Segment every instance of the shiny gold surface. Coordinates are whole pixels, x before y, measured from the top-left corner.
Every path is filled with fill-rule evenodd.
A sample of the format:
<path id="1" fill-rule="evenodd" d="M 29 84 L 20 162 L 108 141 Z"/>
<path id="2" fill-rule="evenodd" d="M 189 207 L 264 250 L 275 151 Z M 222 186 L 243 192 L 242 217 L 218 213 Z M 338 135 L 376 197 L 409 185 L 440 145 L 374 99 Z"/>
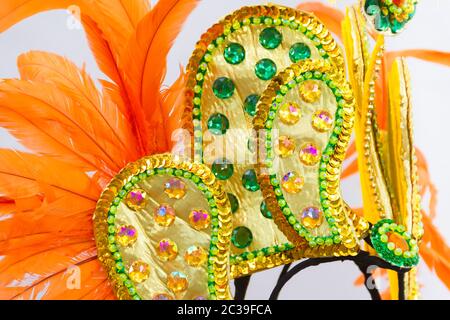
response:
<path id="1" fill-rule="evenodd" d="M 186 196 L 181 200 L 171 199 L 164 192 L 164 184 L 171 176 L 150 176 L 137 184 L 147 193 L 148 199 L 146 207 L 138 210 L 133 210 L 121 203 L 116 214 L 115 225 L 133 225 L 138 231 L 138 239 L 133 246 L 119 248 L 126 270 L 134 261 L 141 260 L 150 266 L 149 279 L 135 285 L 138 294 L 144 299 L 151 299 L 158 294 L 165 293 L 176 299 L 193 299 L 199 296 L 208 296 L 208 280 L 206 266 L 198 267 L 191 267 L 184 261 L 184 254 L 191 245 L 197 245 L 209 250 L 210 242 L 210 229 L 198 231 L 190 227 L 188 217 L 191 208 L 211 210 L 203 195 L 190 180 L 182 178 L 186 185 Z M 214 258 L 213 265 L 217 299 L 229 299 L 229 244 L 231 232 L 231 211 L 226 194 L 207 167 L 175 159 L 170 155 L 157 155 L 144 158 L 135 163 L 129 165 L 116 176 L 104 191 L 98 203 L 94 218 L 94 226 L 99 258 L 106 268 L 118 298 L 123 299 L 130 299 L 128 292 L 116 271 L 114 260 L 108 248 L 108 225 L 106 221 L 109 209 L 119 190 L 135 176 L 150 169 L 159 168 L 169 168 L 186 170 L 200 177 L 214 197 L 219 213 L 218 252 Z M 175 222 L 169 227 L 160 226 L 154 221 L 153 212 L 156 207 L 164 203 L 172 205 L 176 212 Z M 165 262 L 158 259 L 155 249 L 159 242 L 167 238 L 175 242 L 178 248 L 178 256 L 172 261 Z M 189 286 L 188 290 L 174 294 L 167 287 L 168 276 L 175 271 L 180 271 L 187 275 Z"/>

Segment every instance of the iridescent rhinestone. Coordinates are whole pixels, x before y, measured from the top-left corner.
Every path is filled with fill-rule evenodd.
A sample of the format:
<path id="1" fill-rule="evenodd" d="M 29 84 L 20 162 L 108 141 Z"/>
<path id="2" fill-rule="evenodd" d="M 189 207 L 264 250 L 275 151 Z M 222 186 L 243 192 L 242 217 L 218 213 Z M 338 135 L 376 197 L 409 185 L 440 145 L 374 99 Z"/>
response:
<path id="1" fill-rule="evenodd" d="M 272 214 L 269 210 L 265 201 L 262 201 L 261 205 L 260 206 L 260 211 L 263 216 L 268 219 L 273 219 Z"/>
<path id="2" fill-rule="evenodd" d="M 301 60 L 307 59 L 311 57 L 311 51 L 309 47 L 309 46 L 304 43 L 295 43 L 295 44 L 291 46 L 289 53 L 289 54 L 291 61 L 295 63 Z"/>
<path id="3" fill-rule="evenodd" d="M 225 48 L 224 53 L 224 57 L 227 62 L 231 64 L 236 65 L 242 62 L 245 58 L 245 50 L 241 44 L 237 43 L 231 43 Z"/>
<path id="4" fill-rule="evenodd" d="M 217 79 L 216 79 L 213 84 L 213 91 L 216 96 L 221 99 L 225 99 L 230 98 L 233 94 L 235 90 L 235 86 L 232 80 L 226 77 L 221 77 Z"/>
<path id="5" fill-rule="evenodd" d="M 314 207 L 307 207 L 302 211 L 301 216 L 301 221 L 303 225 L 304 226 L 311 229 L 319 227 L 322 223 L 323 217 L 322 213 L 318 208 Z"/>
<path id="6" fill-rule="evenodd" d="M 157 224 L 164 227 L 168 227 L 172 225 L 174 223 L 176 216 L 174 208 L 167 204 L 162 204 L 154 209 L 154 218 Z"/>
<path id="7" fill-rule="evenodd" d="M 311 166 L 316 164 L 319 162 L 321 155 L 320 151 L 318 149 L 315 145 L 311 143 L 307 143 L 301 148 L 299 156 L 301 162 L 306 165 Z"/>
<path id="8" fill-rule="evenodd" d="M 193 299 L 195 300 L 206 300 L 208 299 L 203 296 L 198 296 Z"/>
<path id="9" fill-rule="evenodd" d="M 320 85 L 317 81 L 313 80 L 308 80 L 303 82 L 300 86 L 299 92 L 301 97 L 305 102 L 312 103 L 318 101 L 321 96 L 321 89 Z"/>
<path id="10" fill-rule="evenodd" d="M 212 165 L 212 171 L 218 180 L 226 180 L 230 178 L 233 174 L 234 172 L 234 168 L 230 161 L 224 158 L 220 158 L 216 160 L 215 160 Z"/>
<path id="11" fill-rule="evenodd" d="M 186 275 L 183 273 L 179 271 L 174 271 L 168 275 L 167 282 L 167 287 L 172 291 L 175 293 L 181 293 L 187 290 L 189 285 L 189 283 Z"/>
<path id="12" fill-rule="evenodd" d="M 255 116 L 256 112 L 256 107 L 258 102 L 260 98 L 260 96 L 256 94 L 253 94 L 246 97 L 244 104 L 244 111 L 251 116 Z"/>
<path id="13" fill-rule="evenodd" d="M 242 226 L 235 228 L 232 233 L 231 241 L 234 246 L 240 249 L 243 249 L 247 247 L 252 243 L 253 237 L 251 230 L 246 227 Z"/>
<path id="14" fill-rule="evenodd" d="M 209 213 L 204 210 L 200 209 L 198 210 L 192 210 L 189 215 L 189 220 L 190 224 L 194 229 L 199 230 L 203 230 L 209 227 L 210 221 L 210 217 Z"/>
<path id="15" fill-rule="evenodd" d="M 222 135 L 226 133 L 226 132 L 229 128 L 229 122 L 228 118 L 224 115 L 220 113 L 213 113 L 209 118 L 207 124 L 208 129 L 212 134 L 217 135 Z"/>
<path id="16" fill-rule="evenodd" d="M 146 205 L 147 201 L 146 199 L 147 195 L 145 191 L 141 189 L 132 189 L 127 195 L 125 199 L 125 202 L 128 207 L 133 210 L 138 210 L 144 208 Z"/>
<path id="17" fill-rule="evenodd" d="M 150 268 L 148 264 L 140 260 L 133 262 L 128 271 L 130 279 L 136 283 L 141 283 L 148 279 L 150 272 Z"/>
<path id="18" fill-rule="evenodd" d="M 259 79 L 264 80 L 269 80 L 273 78 L 277 72 L 277 67 L 275 63 L 272 60 L 268 59 L 262 59 L 257 62 L 257 63 L 255 67 L 255 73 Z"/>
<path id="19" fill-rule="evenodd" d="M 274 49 L 278 47 L 281 43 L 282 41 L 282 34 L 275 28 L 271 27 L 269 28 L 265 28 L 261 33 L 259 39 L 261 45 L 265 48 L 271 50 L 269 49 Z"/>
<path id="20" fill-rule="evenodd" d="M 164 192 L 172 199 L 180 199 L 184 197 L 186 193 L 186 187 L 185 183 L 181 180 L 176 178 L 171 178 L 165 183 L 165 187 Z"/>
<path id="21" fill-rule="evenodd" d="M 281 183 L 282 187 L 286 192 L 294 194 L 295 193 L 299 193 L 302 189 L 304 185 L 304 179 L 301 175 L 296 172 L 289 172 L 283 176 Z"/>
<path id="22" fill-rule="evenodd" d="M 261 189 L 260 188 L 260 187 L 257 180 L 257 176 L 255 170 L 251 169 L 249 169 L 243 174 L 242 181 L 243 185 L 248 191 L 255 192 Z"/>
<path id="23" fill-rule="evenodd" d="M 313 128 L 319 132 L 325 132 L 329 131 L 332 127 L 333 123 L 333 118 L 330 113 L 324 110 L 321 110 L 316 112 L 313 116 L 312 123 Z"/>
<path id="24" fill-rule="evenodd" d="M 278 153 L 282 158 L 286 158 L 290 156 L 294 153 L 296 147 L 295 142 L 291 137 L 285 136 L 280 136 L 278 146 Z"/>
<path id="25" fill-rule="evenodd" d="M 193 267 L 199 267 L 205 264 L 208 258 L 208 254 L 207 253 L 203 248 L 199 246 L 193 245 L 188 248 L 185 253 L 184 258 L 187 264 Z"/>
<path id="26" fill-rule="evenodd" d="M 119 226 L 116 232 L 116 241 L 122 246 L 126 247 L 130 246 L 136 242 L 137 238 L 137 232 L 135 228 L 133 226 L 129 225 L 125 225 L 123 226 Z"/>
<path id="27" fill-rule="evenodd" d="M 155 294 L 152 298 L 152 300 L 173 300 L 173 299 L 170 295 L 163 293 L 157 293 L 159 294 Z"/>
<path id="28" fill-rule="evenodd" d="M 301 116 L 301 112 L 300 108 L 297 103 L 291 102 L 287 102 L 289 103 L 285 103 L 280 107 L 279 112 L 279 117 L 281 121 L 285 124 L 289 125 L 293 125 L 297 123 L 300 120 Z"/>
<path id="29" fill-rule="evenodd" d="M 175 242 L 169 239 L 163 239 L 158 243 L 156 247 L 156 251 L 157 255 L 160 260 L 165 262 L 174 260 L 177 257 L 178 253 L 178 248 Z"/>

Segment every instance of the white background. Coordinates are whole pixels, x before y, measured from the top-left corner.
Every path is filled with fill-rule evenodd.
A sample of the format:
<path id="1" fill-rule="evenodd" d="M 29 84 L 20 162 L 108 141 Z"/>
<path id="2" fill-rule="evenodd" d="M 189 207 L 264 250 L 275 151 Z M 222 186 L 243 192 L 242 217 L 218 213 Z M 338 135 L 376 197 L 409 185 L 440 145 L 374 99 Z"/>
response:
<path id="1" fill-rule="evenodd" d="M 431 176 L 439 191 L 438 212 L 435 222 L 446 239 L 450 239 L 450 177 L 449 173 L 450 154 L 448 141 L 450 117 L 450 68 L 411 59 L 409 63 L 412 75 L 416 145 L 427 155 Z M 0 35 L 0 78 L 8 78 L 17 77 L 16 58 L 19 54 L 31 50 L 44 50 L 58 53 L 69 58 L 79 65 L 86 64 L 86 68 L 93 77 L 99 78 L 103 76 L 98 69 L 90 52 L 82 30 L 68 28 L 69 13 L 61 10 L 39 14 L 24 21 Z M 281 293 L 280 299 L 365 299 L 369 297 L 365 289 L 354 287 L 353 282 L 359 274 L 357 268 L 350 263 L 333 263 L 305 271 L 292 280 Z M 387 41 L 387 50 L 414 48 L 423 48 L 450 51 L 450 0 L 422 0 L 416 16 L 408 29 L 400 35 Z M 197 40 L 204 31 L 223 16 L 244 5 L 269 3 L 265 1 L 249 0 L 202 0 L 197 8 L 189 18 L 168 59 L 168 74 L 165 83 L 170 84 L 177 76 L 179 64 L 186 64 Z M 419 279 L 422 285 L 422 298 L 427 299 L 450 299 L 449 292 L 429 270 L 425 265 L 421 265 Z M 275 284 L 279 269 L 274 269 L 255 275 L 249 287 L 248 298 L 257 299 L 267 299 Z M 343 183 L 345 199 L 353 205 L 360 205 L 359 178 L 355 176 Z M 0 148 L 9 147 L 22 148 L 15 140 L 0 128 Z M 276 3 L 291 6 L 299 4 L 302 0 L 280 0 Z M 336 0 L 336 5 L 341 9 L 357 0 Z"/>

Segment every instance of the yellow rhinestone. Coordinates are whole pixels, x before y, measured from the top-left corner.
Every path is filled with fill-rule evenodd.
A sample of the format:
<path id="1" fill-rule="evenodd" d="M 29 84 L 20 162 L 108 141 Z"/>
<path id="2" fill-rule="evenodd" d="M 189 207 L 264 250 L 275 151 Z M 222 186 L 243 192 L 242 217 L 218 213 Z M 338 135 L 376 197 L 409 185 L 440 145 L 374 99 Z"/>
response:
<path id="1" fill-rule="evenodd" d="M 313 80 L 307 80 L 301 84 L 299 91 L 301 97 L 305 102 L 312 103 L 316 102 L 321 96 L 321 90 L 320 85 L 317 81 Z"/>
<path id="2" fill-rule="evenodd" d="M 174 260 L 177 256 L 178 252 L 178 248 L 176 244 L 176 243 L 169 239 L 164 239 L 160 241 L 156 247 L 156 251 L 157 255 L 160 260 L 165 262 Z"/>
<path id="3" fill-rule="evenodd" d="M 130 246 L 136 242 L 137 238 L 137 232 L 135 228 L 133 226 L 129 225 L 124 225 L 126 226 L 119 226 L 116 231 L 116 241 L 122 246 L 126 247 Z"/>
<path id="4" fill-rule="evenodd" d="M 137 283 L 141 283 L 148 279 L 150 271 L 149 265 L 146 263 L 140 260 L 133 262 L 129 269 L 129 276 L 133 281 Z"/>
<path id="5" fill-rule="evenodd" d="M 304 185 L 304 180 L 302 176 L 296 172 L 287 172 L 289 173 L 285 174 L 283 178 L 281 183 L 284 190 L 289 193 L 299 193 L 302 189 Z"/>
<path id="6" fill-rule="evenodd" d="M 286 158 L 290 156 L 294 153 L 296 147 L 295 142 L 291 137 L 285 136 L 280 136 L 279 140 L 278 149 L 278 153 L 282 158 Z"/>
<path id="7" fill-rule="evenodd" d="M 189 215 L 189 221 L 192 227 L 197 230 L 202 230 L 208 228 L 210 223 L 210 217 L 209 213 L 204 210 L 199 209 L 201 210 L 192 210 Z"/>
<path id="8" fill-rule="evenodd" d="M 163 204 L 154 209 L 154 218 L 157 224 L 164 227 L 167 227 L 171 226 L 174 222 L 176 217 L 174 208 L 167 204 Z"/>
<path id="9" fill-rule="evenodd" d="M 285 124 L 289 125 L 293 125 L 297 123 L 300 120 L 301 116 L 301 112 L 300 108 L 297 103 L 291 102 L 287 102 L 282 105 L 279 110 L 279 117 L 281 121 Z"/>
<path id="10" fill-rule="evenodd" d="M 147 195 L 145 191 L 141 189 L 132 189 L 127 195 L 125 199 L 125 202 L 128 207 L 133 210 L 137 210 L 141 209 L 145 207 L 147 202 Z"/>
<path id="11" fill-rule="evenodd" d="M 319 227 L 322 224 L 323 218 L 322 212 L 317 208 L 315 207 L 307 207 L 302 211 L 301 216 L 301 221 L 304 226 L 311 229 Z"/>
<path id="12" fill-rule="evenodd" d="M 152 298 L 152 300 L 173 300 L 173 297 L 165 293 L 157 293 L 159 294 L 155 294 Z"/>
<path id="13" fill-rule="evenodd" d="M 312 124 L 313 128 L 319 132 L 325 132 L 329 131 L 332 127 L 333 123 L 333 118 L 329 112 L 322 110 L 316 112 L 313 117 Z"/>
<path id="14" fill-rule="evenodd" d="M 185 183 L 181 180 L 176 178 L 171 178 L 165 183 L 165 187 L 164 192 L 172 199 L 180 199 L 184 197 L 186 193 L 186 187 Z"/>
<path id="15" fill-rule="evenodd" d="M 203 248 L 199 246 L 193 245 L 188 248 L 185 253 L 184 258 L 187 264 L 194 267 L 199 267 L 203 265 L 204 265 L 207 260 L 207 256 L 208 257 L 206 252 Z"/>
<path id="16" fill-rule="evenodd" d="M 300 151 L 299 157 L 302 163 L 306 165 L 311 166 L 316 164 L 320 161 L 321 154 L 317 147 L 313 144 L 312 143 L 308 143 L 303 146 Z"/>
<path id="17" fill-rule="evenodd" d="M 169 289 L 175 293 L 180 293 L 186 291 L 189 285 L 189 283 L 187 277 L 184 273 L 177 271 L 175 271 L 170 274 L 167 279 L 167 286 Z"/>

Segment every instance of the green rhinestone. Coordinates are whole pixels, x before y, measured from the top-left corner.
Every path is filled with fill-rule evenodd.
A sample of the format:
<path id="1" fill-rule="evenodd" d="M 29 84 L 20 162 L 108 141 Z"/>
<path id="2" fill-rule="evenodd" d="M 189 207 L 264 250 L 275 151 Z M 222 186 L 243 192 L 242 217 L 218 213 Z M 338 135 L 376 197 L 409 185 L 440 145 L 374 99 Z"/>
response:
<path id="1" fill-rule="evenodd" d="M 256 106 L 260 98 L 260 96 L 256 94 L 252 94 L 248 96 L 247 97 L 244 102 L 244 111 L 251 116 L 255 116 L 256 112 Z"/>
<path id="2" fill-rule="evenodd" d="M 242 226 L 238 227 L 233 230 L 231 240 L 234 246 L 240 249 L 243 249 L 247 247 L 252 243 L 253 237 L 251 230 L 246 227 Z"/>
<path id="3" fill-rule="evenodd" d="M 231 43 L 225 48 L 224 53 L 224 57 L 225 59 L 229 64 L 236 65 L 242 62 L 245 58 L 245 50 L 242 45 L 241 45 L 237 43 Z"/>
<path id="4" fill-rule="evenodd" d="M 226 132 L 229 128 L 229 122 L 228 118 L 224 115 L 220 113 L 213 113 L 208 120 L 207 125 L 210 132 L 215 135 L 221 135 L 226 133 Z"/>
<path id="5" fill-rule="evenodd" d="M 242 178 L 242 181 L 243 185 L 248 191 L 255 192 L 261 189 L 258 183 L 256 174 L 254 170 L 252 169 L 250 169 L 245 172 Z"/>
<path id="6" fill-rule="evenodd" d="M 228 193 L 228 196 L 230 203 L 232 213 L 236 213 L 239 208 L 239 202 L 237 198 L 234 194 Z"/>
<path id="7" fill-rule="evenodd" d="M 212 165 L 212 171 L 218 180 L 226 180 L 230 178 L 233 174 L 234 172 L 234 168 L 230 161 L 224 158 L 220 158 L 220 159 L 215 160 L 213 164 Z"/>
<path id="8" fill-rule="evenodd" d="M 272 27 L 268 28 L 265 28 L 261 33 L 259 39 L 261 45 L 265 48 L 271 50 L 269 49 L 274 49 L 278 47 L 281 43 L 282 41 L 282 35 L 276 28 Z"/>
<path id="9" fill-rule="evenodd" d="M 292 45 L 289 52 L 289 56 L 292 62 L 297 62 L 301 60 L 307 59 L 311 57 L 311 51 L 309 47 L 304 43 L 297 43 L 293 45 Z"/>
<path id="10" fill-rule="evenodd" d="M 275 63 L 272 60 L 268 59 L 263 59 L 259 61 L 258 62 L 255 67 L 255 72 L 256 76 L 262 80 L 270 80 L 277 72 L 277 67 Z"/>
<path id="11" fill-rule="evenodd" d="M 216 96 L 221 99 L 225 99 L 229 98 L 233 95 L 235 88 L 235 86 L 232 80 L 226 77 L 220 77 L 214 81 L 213 87 L 213 91 Z"/>
<path id="12" fill-rule="evenodd" d="M 260 211 L 263 216 L 268 219 L 273 219 L 272 214 L 269 210 L 265 201 L 262 201 L 261 205 L 260 206 Z"/>
<path id="13" fill-rule="evenodd" d="M 386 31 L 389 27 L 390 26 L 389 17 L 382 14 L 377 14 L 374 21 L 375 29 L 378 31 Z"/>

